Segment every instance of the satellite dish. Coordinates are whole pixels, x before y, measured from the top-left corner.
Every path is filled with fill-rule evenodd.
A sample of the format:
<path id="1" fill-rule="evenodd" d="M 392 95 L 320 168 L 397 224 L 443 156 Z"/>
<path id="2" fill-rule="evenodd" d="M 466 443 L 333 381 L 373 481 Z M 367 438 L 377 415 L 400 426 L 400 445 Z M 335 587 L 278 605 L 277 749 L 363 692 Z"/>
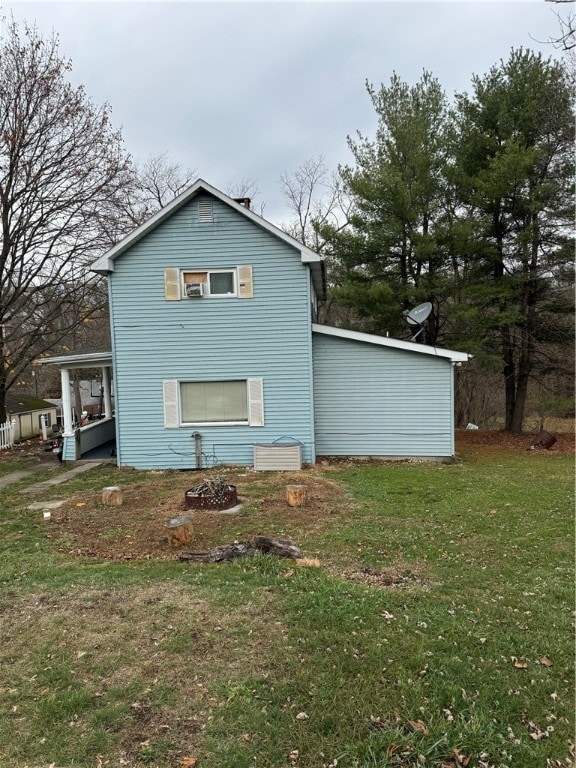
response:
<path id="1" fill-rule="evenodd" d="M 422 325 L 431 313 L 432 309 L 432 304 L 429 302 L 425 302 L 410 310 L 405 315 L 406 321 L 411 325 Z"/>
<path id="2" fill-rule="evenodd" d="M 424 323 L 432 311 L 432 304 L 429 302 L 424 302 L 411 310 L 407 310 L 403 314 L 409 325 L 418 327 L 413 334 L 411 340 L 415 341 L 422 332 Z"/>

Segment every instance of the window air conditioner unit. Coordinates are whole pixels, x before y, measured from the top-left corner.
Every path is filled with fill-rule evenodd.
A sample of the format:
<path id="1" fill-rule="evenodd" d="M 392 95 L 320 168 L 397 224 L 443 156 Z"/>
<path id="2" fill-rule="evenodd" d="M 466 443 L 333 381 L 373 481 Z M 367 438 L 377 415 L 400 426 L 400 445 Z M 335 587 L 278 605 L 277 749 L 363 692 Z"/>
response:
<path id="1" fill-rule="evenodd" d="M 204 296 L 205 290 L 205 283 L 201 282 L 193 282 L 185 284 L 185 290 L 187 298 L 195 298 Z"/>

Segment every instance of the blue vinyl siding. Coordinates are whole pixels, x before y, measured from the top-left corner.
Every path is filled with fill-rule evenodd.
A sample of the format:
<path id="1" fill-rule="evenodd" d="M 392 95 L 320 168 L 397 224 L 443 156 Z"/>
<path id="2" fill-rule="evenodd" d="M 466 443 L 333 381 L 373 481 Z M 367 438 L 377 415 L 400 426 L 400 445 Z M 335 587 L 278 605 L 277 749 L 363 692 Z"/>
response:
<path id="1" fill-rule="evenodd" d="M 271 442 L 287 436 L 303 443 L 303 461 L 313 461 L 315 453 L 313 424 L 309 269 L 301 263 L 299 252 L 226 205 L 204 194 L 191 200 L 117 259 L 110 280 L 110 297 L 113 314 L 113 340 L 118 464 L 141 468 L 194 468 L 194 428 L 164 429 L 163 380 L 215 380 L 263 378 L 265 426 L 217 426 L 197 428 L 201 434 L 203 451 L 216 463 L 252 464 L 254 444 Z M 164 295 L 164 268 L 178 268 L 189 271 L 234 268 L 239 265 L 252 265 L 254 298 L 205 298 L 168 301 Z M 213 199 L 214 223 L 198 223 L 198 202 Z"/>
<path id="2" fill-rule="evenodd" d="M 317 455 L 436 457 L 452 457 L 454 452 L 453 405 L 453 367 L 449 359 L 314 333 L 313 338 L 314 389 Z"/>

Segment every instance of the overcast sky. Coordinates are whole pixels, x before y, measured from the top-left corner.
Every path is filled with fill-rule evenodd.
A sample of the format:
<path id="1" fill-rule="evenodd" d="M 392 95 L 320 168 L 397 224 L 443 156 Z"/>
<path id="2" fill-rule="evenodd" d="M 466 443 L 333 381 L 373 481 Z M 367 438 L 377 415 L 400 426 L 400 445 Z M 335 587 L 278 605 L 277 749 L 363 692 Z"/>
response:
<path id="1" fill-rule="evenodd" d="M 82 83 L 93 102 L 111 104 L 114 127 L 121 129 L 128 150 L 138 160 L 166 150 L 171 160 L 197 170 L 196 174 L 222 190 L 247 178 L 255 181 L 260 191 L 257 201 L 265 203 L 264 216 L 277 224 L 289 219 L 279 188 L 280 174 L 296 170 L 305 160 L 322 154 L 331 168 L 350 160 L 346 137 L 359 131 L 372 137 L 377 122 L 364 83 L 387 84 L 393 71 L 412 85 L 425 69 L 432 71 L 449 95 L 470 89 L 471 75 L 485 73 L 514 47 L 524 46 L 551 56 L 561 55 L 544 42 L 560 34 L 554 7 L 542 0 L 503 2 L 410 2 L 244 2 L 190 2 L 10 2 L 2 4 L 4 13 L 36 24 L 42 34 L 58 33 L 62 54 L 72 60 L 72 82 Z"/>

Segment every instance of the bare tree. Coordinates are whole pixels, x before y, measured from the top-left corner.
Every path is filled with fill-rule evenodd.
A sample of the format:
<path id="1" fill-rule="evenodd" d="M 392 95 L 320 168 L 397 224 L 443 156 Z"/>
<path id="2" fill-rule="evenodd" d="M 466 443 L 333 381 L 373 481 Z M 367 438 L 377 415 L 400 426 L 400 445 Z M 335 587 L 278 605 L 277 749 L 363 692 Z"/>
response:
<path id="1" fill-rule="evenodd" d="M 296 171 L 291 173 L 285 172 L 281 175 L 280 182 L 281 190 L 294 217 L 292 221 L 282 225 L 282 229 L 308 247 L 320 253 L 325 245 L 320 229 L 329 224 L 338 230 L 347 224 L 351 210 L 351 202 L 345 193 L 340 179 L 337 174 L 330 172 L 322 155 L 306 160 Z"/>
<path id="2" fill-rule="evenodd" d="M 229 182 L 226 188 L 226 193 L 232 198 L 236 200 L 245 199 L 249 199 L 251 209 L 258 213 L 260 216 L 264 216 L 265 203 L 256 201 L 261 192 L 259 188 L 256 180 L 249 178 L 244 178 L 237 182 Z"/>
<path id="3" fill-rule="evenodd" d="M 124 149 L 120 133 L 111 128 L 109 105 L 96 106 L 88 99 L 82 86 L 75 88 L 66 80 L 72 64 L 60 56 L 58 38 L 42 39 L 36 29 L 26 26 L 21 29 L 13 20 L 5 28 L 0 41 L 0 419 L 5 419 L 5 395 L 34 358 L 56 348 L 59 343 L 101 310 L 93 280 L 89 276 L 88 267 L 119 233 L 122 207 L 133 180 L 130 158 Z"/>
<path id="4" fill-rule="evenodd" d="M 561 49 L 565 51 L 570 51 L 576 48 L 576 15 L 574 11 L 575 0 L 546 0 L 548 3 L 566 8 L 571 6 L 568 12 L 554 11 L 558 21 L 560 29 L 560 34 L 555 38 L 553 38 L 548 41 Z"/>
<path id="5" fill-rule="evenodd" d="M 179 195 L 193 182 L 197 175 L 197 169 L 186 169 L 181 164 L 169 161 L 168 152 L 151 154 L 143 163 L 134 165 L 134 187 L 128 190 L 127 203 L 127 209 L 133 224 L 138 225 L 144 221 Z"/>

